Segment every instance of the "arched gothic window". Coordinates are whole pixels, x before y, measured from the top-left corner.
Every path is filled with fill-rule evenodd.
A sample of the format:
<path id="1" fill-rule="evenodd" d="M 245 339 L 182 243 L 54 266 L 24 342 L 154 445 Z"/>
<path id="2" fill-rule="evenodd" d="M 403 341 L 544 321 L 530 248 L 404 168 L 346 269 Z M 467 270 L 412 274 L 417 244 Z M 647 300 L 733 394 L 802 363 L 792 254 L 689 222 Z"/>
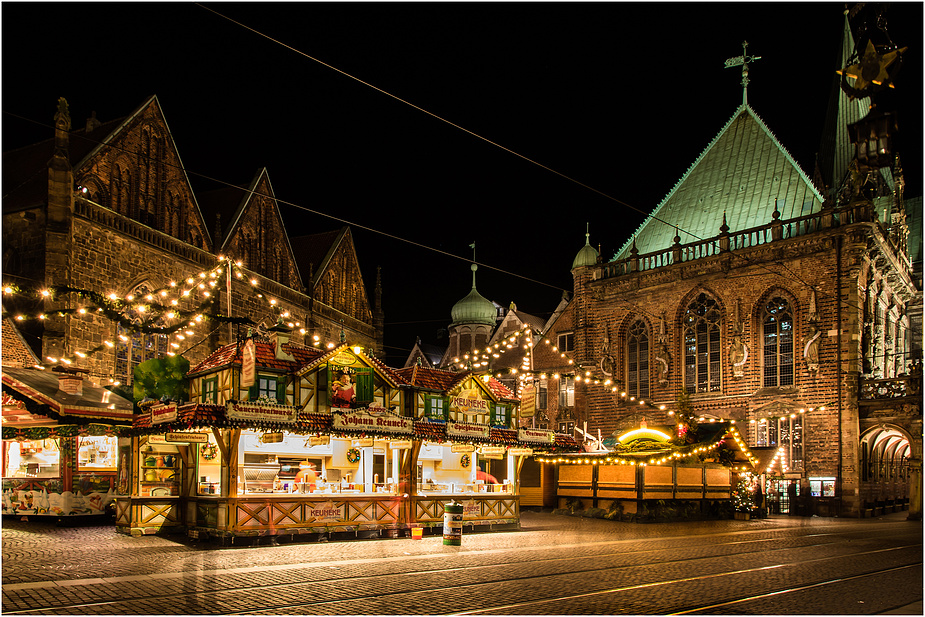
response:
<path id="1" fill-rule="evenodd" d="M 627 361 L 626 374 L 627 392 L 629 396 L 646 399 L 649 395 L 649 339 L 645 323 L 641 320 L 637 320 L 631 325 L 627 336 L 626 347 L 626 357 Z"/>
<path id="2" fill-rule="evenodd" d="M 166 357 L 168 349 L 168 336 L 161 334 L 155 334 L 137 333 L 117 323 L 116 329 L 117 339 L 115 347 L 115 376 L 121 383 L 128 385 L 133 384 L 134 370 L 137 365 L 149 359 Z M 132 294 L 135 298 L 141 298 L 148 294 L 148 287 L 145 283 L 136 287 Z M 125 313 L 131 319 L 141 322 L 143 317 L 131 309 Z"/>
<path id="3" fill-rule="evenodd" d="M 716 301 L 705 293 L 701 293 L 688 307 L 682 319 L 684 334 L 684 385 L 687 393 L 714 392 L 721 390 L 721 365 L 720 330 L 722 316 Z"/>
<path id="4" fill-rule="evenodd" d="M 762 313 L 762 334 L 764 387 L 779 387 L 792 386 L 794 382 L 794 361 L 793 312 L 788 301 L 780 297 L 774 297 L 765 306 Z"/>

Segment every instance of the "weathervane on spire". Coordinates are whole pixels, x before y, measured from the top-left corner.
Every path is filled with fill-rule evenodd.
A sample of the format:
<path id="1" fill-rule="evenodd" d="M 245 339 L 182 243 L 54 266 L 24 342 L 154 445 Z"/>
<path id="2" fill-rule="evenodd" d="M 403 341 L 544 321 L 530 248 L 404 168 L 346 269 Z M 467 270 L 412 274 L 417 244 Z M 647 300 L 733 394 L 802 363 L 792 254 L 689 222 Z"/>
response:
<path id="1" fill-rule="evenodd" d="M 730 58 L 725 61 L 725 68 L 731 68 L 737 66 L 742 66 L 742 79 L 741 83 L 743 88 L 743 104 L 747 104 L 747 86 L 749 82 L 748 75 L 749 67 L 749 63 L 761 59 L 761 56 L 751 56 L 747 55 L 747 41 L 742 41 L 743 53 L 741 56 Z"/>

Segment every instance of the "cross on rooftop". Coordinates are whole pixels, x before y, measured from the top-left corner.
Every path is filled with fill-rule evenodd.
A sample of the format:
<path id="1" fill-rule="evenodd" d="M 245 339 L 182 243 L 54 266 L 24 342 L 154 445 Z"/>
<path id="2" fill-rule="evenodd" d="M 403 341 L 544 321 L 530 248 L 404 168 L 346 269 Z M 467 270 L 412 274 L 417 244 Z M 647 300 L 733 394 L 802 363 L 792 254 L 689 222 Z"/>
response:
<path id="1" fill-rule="evenodd" d="M 747 86 L 749 82 L 748 75 L 748 71 L 749 63 L 761 59 L 761 56 L 751 56 L 747 55 L 747 41 L 742 41 L 743 53 L 741 56 L 730 58 L 725 61 L 725 68 L 731 68 L 737 66 L 742 66 L 742 79 L 741 83 L 743 87 L 743 104 L 747 104 Z"/>

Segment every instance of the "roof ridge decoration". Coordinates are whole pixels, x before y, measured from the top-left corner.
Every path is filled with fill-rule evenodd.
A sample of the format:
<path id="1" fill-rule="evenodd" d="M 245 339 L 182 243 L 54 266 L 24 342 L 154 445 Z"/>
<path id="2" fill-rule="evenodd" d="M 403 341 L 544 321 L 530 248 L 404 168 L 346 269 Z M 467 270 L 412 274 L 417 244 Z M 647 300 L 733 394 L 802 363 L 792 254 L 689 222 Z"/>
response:
<path id="1" fill-rule="evenodd" d="M 726 135 L 730 128 L 742 114 L 748 114 L 790 165 L 795 170 L 811 192 L 819 208 L 824 200 L 810 179 L 754 110 L 746 103 L 741 103 L 730 118 L 651 213 L 646 217 L 620 249 L 615 253 L 611 261 L 619 259 L 621 255 L 627 252 L 641 232 L 653 221 L 676 227 L 676 223 L 670 223 L 658 217 L 661 211 L 713 149 L 720 140 Z M 693 235 L 689 231 L 685 231 L 689 235 Z"/>

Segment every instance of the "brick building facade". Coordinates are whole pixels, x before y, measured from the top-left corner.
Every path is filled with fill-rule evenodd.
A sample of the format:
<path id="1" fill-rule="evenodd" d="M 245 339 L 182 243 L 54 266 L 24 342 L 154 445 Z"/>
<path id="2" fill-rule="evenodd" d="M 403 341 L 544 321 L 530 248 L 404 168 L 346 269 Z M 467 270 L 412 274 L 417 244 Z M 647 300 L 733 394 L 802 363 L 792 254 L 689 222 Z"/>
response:
<path id="1" fill-rule="evenodd" d="M 819 162 L 834 181 L 830 190 L 811 180 L 798 166 L 749 104 L 744 101 L 690 169 L 614 256 L 603 260 L 587 241 L 573 262 L 574 297 L 541 337 L 548 343 L 536 347 L 534 379 L 552 392 L 545 414 L 551 425 L 586 427 L 589 438 L 620 433 L 646 419 L 649 424 L 672 426 L 684 392 L 701 421 L 734 419 L 750 446 L 776 453 L 769 474 L 796 485 L 812 512 L 861 517 L 883 503 L 910 503 L 910 518 L 921 518 L 922 404 L 920 363 L 922 346 L 921 199 L 907 199 L 899 154 L 887 168 L 860 175 L 846 124 L 826 137 L 831 160 Z M 838 92 L 837 115 L 842 122 L 857 122 L 867 110 Z"/>
<path id="2" fill-rule="evenodd" d="M 54 286 L 93 291 L 122 304 L 123 323 L 102 311 L 78 312 L 87 296 L 73 292 L 46 299 L 25 293 L 5 296 L 4 310 L 31 318 L 44 312 L 45 318 L 17 322 L 25 339 L 44 362 L 68 360 L 89 372 L 88 378 L 98 383 L 129 382 L 134 364 L 149 358 L 178 352 L 195 365 L 218 347 L 246 334 L 246 327 L 270 327 L 281 318 L 295 326 L 293 341 L 309 345 L 340 341 L 342 337 L 363 346 L 373 355 L 382 353 L 381 291 L 377 286 L 375 307 L 368 299 L 349 229 L 303 236 L 297 244 L 290 242 L 266 169 L 259 170 L 248 185 L 195 195 L 155 95 L 124 119 L 103 123 L 92 117 L 82 129 L 72 130 L 66 101 L 59 100 L 54 139 L 4 154 L 3 253 L 4 284 L 32 291 Z M 144 312 L 173 301 L 176 311 L 203 309 L 204 319 L 189 321 L 195 326 L 168 335 L 132 328 L 145 321 Z M 180 318 L 163 313 L 156 325 L 169 326 Z M 74 311 L 61 316 L 53 312 L 62 308 Z"/>

